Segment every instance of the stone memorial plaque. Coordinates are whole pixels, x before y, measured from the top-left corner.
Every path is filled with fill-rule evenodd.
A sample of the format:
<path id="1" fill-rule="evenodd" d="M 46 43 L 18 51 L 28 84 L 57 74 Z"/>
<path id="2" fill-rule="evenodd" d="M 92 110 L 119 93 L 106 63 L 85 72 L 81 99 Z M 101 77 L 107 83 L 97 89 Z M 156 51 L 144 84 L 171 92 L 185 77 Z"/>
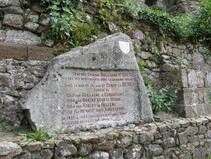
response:
<path id="1" fill-rule="evenodd" d="M 108 126 L 112 126 L 124 124 L 131 122 L 148 121 L 152 120 L 152 113 L 148 96 L 147 96 L 145 87 L 136 62 L 131 41 L 128 36 L 118 33 L 105 38 L 87 46 L 78 48 L 72 51 L 59 56 L 51 61 L 47 72 L 45 76 L 42 80 L 31 92 L 25 99 L 22 99 L 22 108 L 26 110 L 30 122 L 33 128 L 40 128 L 47 129 L 47 128 L 67 130 L 85 129 L 98 128 Z"/>

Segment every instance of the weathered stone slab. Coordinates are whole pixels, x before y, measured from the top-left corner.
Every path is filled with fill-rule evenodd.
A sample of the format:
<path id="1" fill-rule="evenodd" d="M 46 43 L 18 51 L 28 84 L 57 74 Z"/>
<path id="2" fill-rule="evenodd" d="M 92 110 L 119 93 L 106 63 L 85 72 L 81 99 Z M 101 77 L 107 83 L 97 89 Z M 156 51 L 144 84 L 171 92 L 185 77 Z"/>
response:
<path id="1" fill-rule="evenodd" d="M 6 34 L 6 37 L 5 42 L 8 43 L 24 44 L 25 45 L 36 45 L 40 43 L 39 41 L 39 37 L 36 35 L 28 31 L 20 31 L 12 30 L 8 30 Z"/>
<path id="2" fill-rule="evenodd" d="M 18 45 L 10 43 L 4 43 L 0 42 L 0 58 L 13 58 L 19 60 L 26 60 L 27 56 L 27 47 L 24 45 Z"/>
<path id="3" fill-rule="evenodd" d="M 54 58 L 50 63 L 47 73 L 41 81 L 22 102 L 22 108 L 28 111 L 29 120 L 34 128 L 49 128 L 67 130 L 83 129 L 98 128 L 106 126 L 112 126 L 124 124 L 129 122 L 146 121 L 152 120 L 152 113 L 148 96 L 147 96 L 145 87 L 137 65 L 133 50 L 133 47 L 130 38 L 124 34 L 119 33 L 107 37 L 92 44 L 87 46 L 78 48 L 74 50 Z"/>

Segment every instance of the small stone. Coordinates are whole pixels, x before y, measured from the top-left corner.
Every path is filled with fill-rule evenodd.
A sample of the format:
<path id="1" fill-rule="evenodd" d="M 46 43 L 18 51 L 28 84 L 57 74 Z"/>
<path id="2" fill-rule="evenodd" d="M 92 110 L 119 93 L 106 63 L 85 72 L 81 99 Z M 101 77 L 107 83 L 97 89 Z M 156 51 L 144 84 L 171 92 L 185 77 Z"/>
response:
<path id="1" fill-rule="evenodd" d="M 149 52 L 142 51 L 140 54 L 141 58 L 144 59 L 150 59 L 148 58 L 152 56 L 153 55 Z"/>
<path id="2" fill-rule="evenodd" d="M 39 16 L 37 15 L 30 15 L 27 17 L 31 20 L 29 21 L 33 23 L 38 23 L 39 20 Z"/>
<path id="3" fill-rule="evenodd" d="M 0 7 L 5 7 L 11 5 L 15 6 L 19 6 L 20 5 L 20 1 L 18 0 L 1 0 L 0 3 Z"/>
<path id="4" fill-rule="evenodd" d="M 8 0 L 1 0 L 0 3 L 0 7 L 6 7 L 8 4 Z"/>
<path id="5" fill-rule="evenodd" d="M 201 125 L 200 124 L 198 133 L 200 134 L 204 134 L 206 132 L 207 128 L 206 126 Z"/>
<path id="6" fill-rule="evenodd" d="M 180 120 L 178 121 L 181 127 L 186 127 L 190 126 L 190 121 L 186 120 Z"/>
<path id="7" fill-rule="evenodd" d="M 144 34 L 141 30 L 138 29 L 134 30 L 132 34 L 132 38 L 140 40 L 142 40 L 146 37 L 145 36 Z"/>
<path id="8" fill-rule="evenodd" d="M 43 159 L 51 159 L 53 156 L 54 155 L 52 151 L 48 149 L 45 149 L 41 151 L 41 155 Z"/>
<path id="9" fill-rule="evenodd" d="M 120 139 L 121 145 L 122 147 L 126 147 L 130 145 L 131 143 L 132 145 L 133 140 L 132 136 L 128 136 L 124 135 L 121 139 L 121 141 Z"/>
<path id="10" fill-rule="evenodd" d="M 34 142 L 32 142 L 28 144 L 24 147 L 24 149 L 30 152 L 39 151 L 42 149 L 43 143 L 38 141 Z"/>
<path id="11" fill-rule="evenodd" d="M 47 11 L 46 8 L 45 8 L 41 6 L 36 3 L 34 4 L 33 4 L 32 8 L 37 12 L 42 13 Z"/>
<path id="12" fill-rule="evenodd" d="M 109 26 L 108 27 L 111 32 L 115 32 L 119 30 L 119 28 L 116 24 L 112 23 L 111 23 L 107 25 Z"/>
<path id="13" fill-rule="evenodd" d="M 142 147 L 141 145 L 134 145 L 126 149 L 128 150 L 128 151 L 125 156 L 125 159 L 137 159 L 141 157 L 142 155 L 142 150 L 143 152 Z"/>
<path id="14" fill-rule="evenodd" d="M 157 140 L 155 139 L 159 139 L 163 136 L 157 131 L 155 132 L 154 133 L 154 139 Z"/>
<path id="15" fill-rule="evenodd" d="M 179 141 L 181 145 L 186 144 L 188 142 L 188 138 L 186 137 L 188 137 L 186 133 L 184 131 L 183 133 L 179 133 L 178 135 Z"/>
<path id="16" fill-rule="evenodd" d="M 7 154 L 12 154 L 12 156 L 15 156 L 21 154 L 22 150 L 22 148 L 18 145 L 15 143 L 9 142 L 3 141 L 5 142 L 0 142 L 0 156 L 9 155 Z"/>
<path id="17" fill-rule="evenodd" d="M 168 71 L 173 71 L 178 69 L 178 66 L 167 63 L 166 62 L 163 66 L 163 71 L 170 72 Z"/>
<path id="18" fill-rule="evenodd" d="M 38 29 L 39 25 L 40 24 L 29 22 L 28 22 L 23 26 L 28 30 L 34 32 Z"/>
<path id="19" fill-rule="evenodd" d="M 205 138 L 211 138 L 211 130 L 208 130 L 205 134 Z"/>
<path id="20" fill-rule="evenodd" d="M 89 159 L 109 159 L 109 154 L 106 152 L 104 152 L 98 151 L 94 153 L 90 155 L 89 154 Z"/>
<path id="21" fill-rule="evenodd" d="M 40 152 L 35 152 L 31 153 L 31 159 L 41 159 L 42 157 Z"/>
<path id="22" fill-rule="evenodd" d="M 162 58 L 165 60 L 169 60 L 170 58 L 170 56 L 164 55 L 162 55 Z"/>
<path id="23" fill-rule="evenodd" d="M 197 128 L 199 127 L 194 127 L 190 126 L 184 131 L 189 135 L 193 135 L 197 134 L 198 131 L 201 131 Z"/>
<path id="24" fill-rule="evenodd" d="M 161 155 L 163 152 L 163 150 L 160 145 L 149 145 L 149 151 L 150 155 L 155 157 Z"/>
<path id="25" fill-rule="evenodd" d="M 14 6 L 10 6 L 2 9 L 5 14 L 22 14 L 20 15 L 24 14 L 23 9 L 22 11 L 21 7 Z"/>
<path id="26" fill-rule="evenodd" d="M 209 115 L 205 117 L 209 120 L 210 123 L 211 121 L 211 115 Z"/>
<path id="27" fill-rule="evenodd" d="M 79 151 L 80 156 L 85 156 L 89 154 L 90 154 L 90 153 L 92 150 L 92 145 L 90 144 L 82 144 Z"/>
<path id="28" fill-rule="evenodd" d="M 77 149 L 74 145 L 70 144 L 62 146 L 61 145 L 61 149 L 60 152 L 61 156 L 65 157 L 73 155 L 77 153 Z"/>
<path id="29" fill-rule="evenodd" d="M 15 43 L 22 44 L 31 45 L 35 45 L 39 44 L 39 40 L 38 36 L 30 32 L 26 31 L 20 31 L 12 30 L 8 30 L 6 34 L 6 38 L 5 42 L 8 43 Z"/>
<path id="30" fill-rule="evenodd" d="M 0 30 L 0 42 L 4 42 L 6 38 L 6 31 L 4 30 Z"/>
<path id="31" fill-rule="evenodd" d="M 149 143 L 154 140 L 154 135 L 150 133 L 144 133 L 146 134 L 141 134 L 139 140 L 139 142 L 143 144 L 148 143 Z"/>
<path id="32" fill-rule="evenodd" d="M 96 145 L 95 146 L 95 150 L 99 150 L 106 151 L 112 150 L 114 147 L 114 141 L 103 141 L 103 142 Z"/>
<path id="33" fill-rule="evenodd" d="M 164 145 L 168 148 L 176 146 L 176 144 L 174 138 L 169 138 L 164 140 Z"/>
<path id="34" fill-rule="evenodd" d="M 18 29 L 22 29 L 23 25 L 23 17 L 21 15 L 11 14 L 6 14 L 4 17 L 3 21 L 3 25 L 5 25 L 13 27 Z"/>
<path id="35" fill-rule="evenodd" d="M 54 143 L 52 142 L 44 142 L 43 147 L 43 148 L 47 149 L 45 148 L 52 149 L 54 148 Z"/>
<path id="36" fill-rule="evenodd" d="M 156 68 L 157 66 L 157 64 L 155 62 L 151 61 L 147 61 L 147 66 L 150 68 Z"/>
<path id="37" fill-rule="evenodd" d="M 49 39 L 45 41 L 45 45 L 49 47 L 52 47 L 54 44 L 54 40 Z"/>
<path id="38" fill-rule="evenodd" d="M 156 157 L 156 159 L 165 159 L 165 157 L 163 156 L 160 156 Z"/>
<path id="39" fill-rule="evenodd" d="M 45 26 L 49 25 L 50 21 L 50 18 L 46 18 L 42 20 L 41 19 L 40 24 L 41 24 Z"/>
<path id="40" fill-rule="evenodd" d="M 158 128 L 159 132 L 162 133 L 166 131 L 167 131 L 167 129 L 166 125 L 159 125 Z"/>
<path id="41" fill-rule="evenodd" d="M 109 152 L 110 154 L 110 159 L 123 159 L 123 151 L 120 147 L 119 149 L 116 149 Z"/>

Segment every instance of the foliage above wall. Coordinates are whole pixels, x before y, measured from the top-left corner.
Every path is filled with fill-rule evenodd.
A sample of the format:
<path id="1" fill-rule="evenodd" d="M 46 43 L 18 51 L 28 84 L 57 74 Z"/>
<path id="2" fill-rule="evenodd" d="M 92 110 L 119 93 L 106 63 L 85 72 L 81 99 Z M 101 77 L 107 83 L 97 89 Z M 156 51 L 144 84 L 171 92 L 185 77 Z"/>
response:
<path id="1" fill-rule="evenodd" d="M 159 31 L 162 36 L 169 37 L 173 37 L 187 39 L 193 39 L 198 42 L 202 42 L 210 46 L 211 38 L 211 0 L 201 0 L 200 7 L 197 13 L 191 14 L 185 14 L 178 16 L 173 16 L 160 9 L 156 9 L 142 8 L 137 4 L 141 3 L 131 0 L 127 1 L 113 0 L 96 1 L 90 0 L 58 0 L 54 1 L 48 0 L 40 0 L 40 4 L 48 8 L 49 13 L 51 18 L 51 29 L 45 34 L 45 38 L 50 38 L 60 42 L 61 43 L 68 46 L 73 47 L 84 45 L 94 41 L 100 37 L 99 35 L 103 32 L 109 34 L 121 31 L 130 34 L 133 28 L 139 27 L 139 24 L 133 20 L 137 20 L 141 23 L 146 24 L 155 28 Z"/>
<path id="2" fill-rule="evenodd" d="M 167 36 L 167 35 L 171 35 L 172 33 L 179 37 L 184 38 L 194 38 L 201 42 L 207 42 L 208 45 L 210 45 L 211 39 L 211 0 L 201 0 L 200 7 L 200 8 L 197 13 L 193 14 L 185 14 L 178 16 L 174 16 L 170 15 L 164 11 L 157 9 L 148 9 L 150 8 L 137 9 L 138 19 L 145 22 L 146 23 L 148 23 L 158 29 L 162 35 Z M 134 16 L 134 13 L 131 15 Z"/>

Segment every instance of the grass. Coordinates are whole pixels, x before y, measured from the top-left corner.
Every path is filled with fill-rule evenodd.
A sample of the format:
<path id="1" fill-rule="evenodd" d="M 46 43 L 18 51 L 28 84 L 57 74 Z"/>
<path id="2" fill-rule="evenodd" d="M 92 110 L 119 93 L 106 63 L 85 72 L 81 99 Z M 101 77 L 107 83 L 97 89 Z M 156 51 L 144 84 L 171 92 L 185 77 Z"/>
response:
<path id="1" fill-rule="evenodd" d="M 36 141 L 47 141 L 49 142 L 54 140 L 51 138 L 57 134 L 54 132 L 43 132 L 43 130 L 41 129 L 36 130 L 34 133 L 23 132 L 20 132 L 19 135 L 23 136 L 27 136 L 28 138 L 29 139 L 20 144 L 20 146 L 23 146 L 21 147 L 25 146 L 31 142 Z"/>

